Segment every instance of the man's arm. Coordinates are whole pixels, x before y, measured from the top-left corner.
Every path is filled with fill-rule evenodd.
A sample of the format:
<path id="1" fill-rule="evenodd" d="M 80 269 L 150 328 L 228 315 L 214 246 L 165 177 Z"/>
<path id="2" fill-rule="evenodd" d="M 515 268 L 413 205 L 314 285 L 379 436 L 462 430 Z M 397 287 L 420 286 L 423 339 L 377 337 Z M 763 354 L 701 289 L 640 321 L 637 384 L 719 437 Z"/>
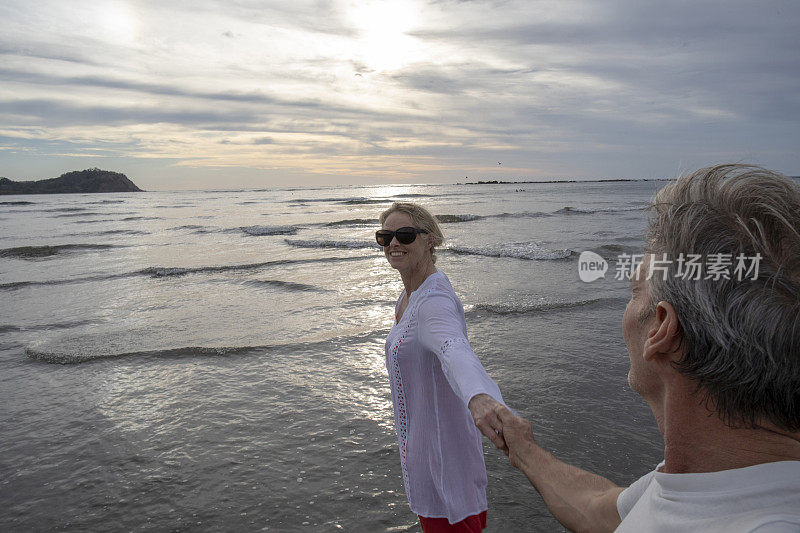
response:
<path id="1" fill-rule="evenodd" d="M 504 407 L 500 406 L 495 411 L 502 425 L 503 436 L 508 449 L 507 454 L 512 465 L 522 471 L 541 495 L 550 511 L 559 522 L 571 531 L 580 532 L 598 532 L 613 531 L 621 522 L 616 505 L 617 497 L 625 488 L 617 486 L 609 480 L 558 460 L 555 456 L 538 446 L 533 437 L 531 425 L 527 420 L 517 417 Z"/>

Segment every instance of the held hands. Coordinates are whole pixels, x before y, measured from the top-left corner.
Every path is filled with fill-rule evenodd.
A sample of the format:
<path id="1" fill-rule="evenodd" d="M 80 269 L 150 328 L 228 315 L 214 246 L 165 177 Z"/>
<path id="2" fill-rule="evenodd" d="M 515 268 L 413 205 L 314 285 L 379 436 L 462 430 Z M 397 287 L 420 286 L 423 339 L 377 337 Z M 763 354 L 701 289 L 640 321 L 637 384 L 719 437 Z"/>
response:
<path id="1" fill-rule="evenodd" d="M 512 466 L 519 468 L 531 447 L 536 446 L 530 422 L 513 414 L 510 410 L 487 394 L 478 394 L 469 401 L 469 409 L 473 417 L 475 424 L 480 430 L 497 448 L 502 450 L 507 455 Z"/>
<path id="2" fill-rule="evenodd" d="M 482 393 L 474 396 L 470 399 L 468 406 L 473 418 L 475 424 L 478 428 L 497 448 L 502 450 L 507 454 L 509 453 L 504 438 L 502 425 L 496 413 L 499 407 L 504 409 L 503 405 L 487 394 Z"/>
<path id="3" fill-rule="evenodd" d="M 532 431 L 532 426 L 530 422 L 511 413 L 507 408 L 500 404 L 495 413 L 502 425 L 502 429 L 507 448 L 506 453 L 512 466 L 520 469 L 526 456 L 530 455 L 531 449 L 538 446 L 535 441 Z"/>

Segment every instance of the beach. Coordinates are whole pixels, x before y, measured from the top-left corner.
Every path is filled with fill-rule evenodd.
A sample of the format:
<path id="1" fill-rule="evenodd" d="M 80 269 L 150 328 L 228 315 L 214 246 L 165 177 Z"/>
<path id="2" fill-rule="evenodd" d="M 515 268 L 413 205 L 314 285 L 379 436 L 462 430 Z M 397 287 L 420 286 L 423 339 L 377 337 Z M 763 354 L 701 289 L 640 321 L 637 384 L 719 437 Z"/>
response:
<path id="1" fill-rule="evenodd" d="M 394 201 L 419 201 L 441 218 L 446 241 L 436 264 L 450 279 L 464 305 L 471 345 L 511 407 L 532 421 L 538 442 L 561 459 L 627 485 L 659 463 L 663 446 L 648 406 L 627 386 L 628 358 L 619 323 L 629 295 L 627 280 L 613 278 L 618 255 L 641 253 L 648 201 L 663 182 L 610 182 L 453 185 L 403 185 L 255 190 L 20 196 L 0 196 L 0 425 L 0 529 L 7 531 L 163 530 L 180 531 L 419 531 L 404 494 L 383 349 L 402 284 L 373 239 L 379 213 Z M 488 531 L 551 531 L 560 528 L 526 479 L 485 439 L 489 508 Z M 578 279 L 578 254 L 591 249 L 610 263 L 605 278 L 588 284 Z"/>

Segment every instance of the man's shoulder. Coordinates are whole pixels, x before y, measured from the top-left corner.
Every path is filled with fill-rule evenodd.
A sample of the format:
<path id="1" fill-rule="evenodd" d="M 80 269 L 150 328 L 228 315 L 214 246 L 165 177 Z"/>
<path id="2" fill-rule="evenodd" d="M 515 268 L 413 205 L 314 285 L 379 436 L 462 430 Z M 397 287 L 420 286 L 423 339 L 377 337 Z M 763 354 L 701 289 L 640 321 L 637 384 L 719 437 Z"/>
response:
<path id="1" fill-rule="evenodd" d="M 643 526 L 655 531 L 668 530 L 678 527 L 701 531 L 784 531 L 786 524 L 800 529 L 800 461 L 782 461 L 755 465 L 742 468 L 705 473 L 667 474 L 654 470 L 641 478 L 620 494 L 617 503 L 622 522 L 620 531 L 633 531 Z"/>
<path id="2" fill-rule="evenodd" d="M 624 519 L 634 506 L 644 494 L 652 481 L 658 468 L 665 464 L 661 461 L 653 470 L 642 476 L 619 494 L 617 500 L 617 509 L 621 519 Z"/>
<path id="3" fill-rule="evenodd" d="M 796 513 L 789 513 L 779 509 L 769 512 L 764 512 L 759 516 L 752 517 L 730 524 L 729 531 L 743 531 L 751 533 L 796 533 L 800 532 L 800 510 Z"/>

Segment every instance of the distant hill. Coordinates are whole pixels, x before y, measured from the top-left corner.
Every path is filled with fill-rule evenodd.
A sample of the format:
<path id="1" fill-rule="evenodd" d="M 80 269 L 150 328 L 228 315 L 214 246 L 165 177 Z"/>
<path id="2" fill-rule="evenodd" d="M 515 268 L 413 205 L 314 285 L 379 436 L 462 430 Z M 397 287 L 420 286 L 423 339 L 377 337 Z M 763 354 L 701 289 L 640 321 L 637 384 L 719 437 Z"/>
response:
<path id="1" fill-rule="evenodd" d="M 68 172 L 56 178 L 34 181 L 13 181 L 6 178 L 0 178 L 0 195 L 19 194 L 48 194 L 81 193 L 139 192 L 144 192 L 122 173 L 107 171 L 95 168 L 85 170 Z"/>

